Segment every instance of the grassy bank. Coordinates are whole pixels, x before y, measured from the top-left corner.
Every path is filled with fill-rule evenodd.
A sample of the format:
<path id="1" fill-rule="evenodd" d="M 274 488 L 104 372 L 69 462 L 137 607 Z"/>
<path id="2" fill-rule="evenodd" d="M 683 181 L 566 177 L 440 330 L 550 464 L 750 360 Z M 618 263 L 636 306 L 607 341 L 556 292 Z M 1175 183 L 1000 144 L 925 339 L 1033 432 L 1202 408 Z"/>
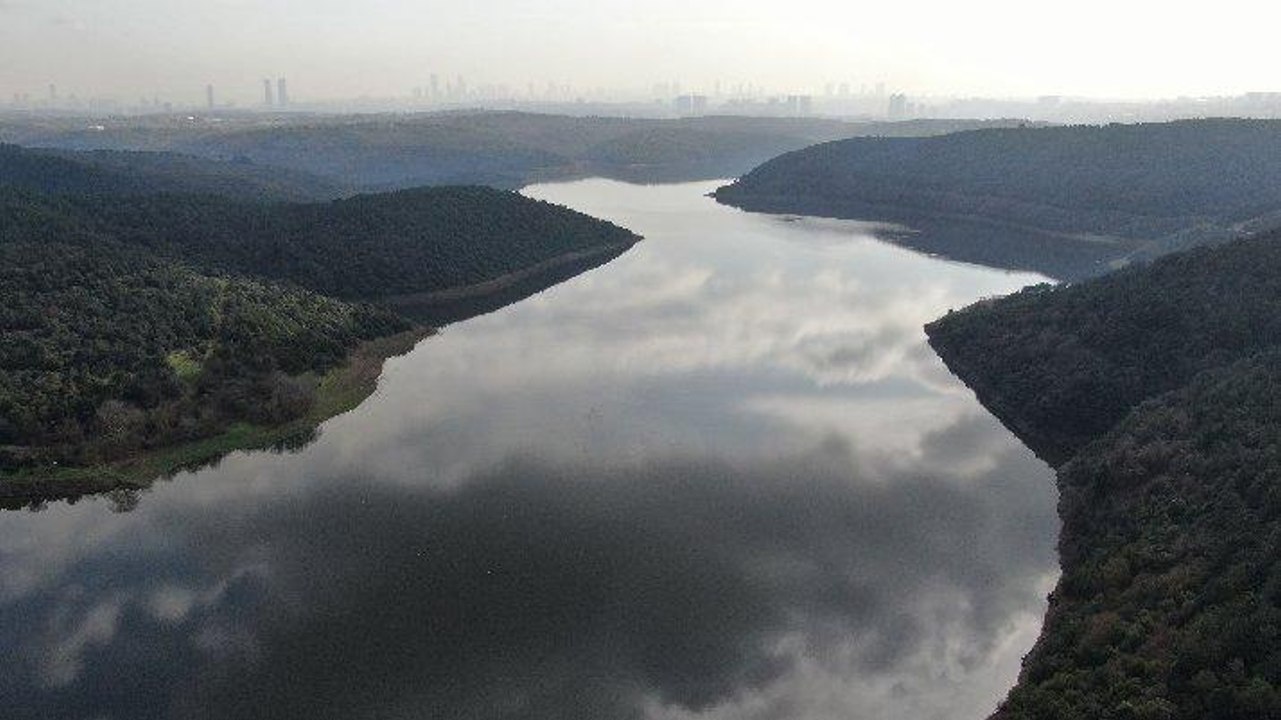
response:
<path id="1" fill-rule="evenodd" d="M 0 475 L 0 502 L 10 506 L 45 500 L 148 487 L 157 479 L 169 477 L 183 470 L 194 469 L 214 462 L 235 451 L 297 446 L 312 438 L 321 424 L 358 406 L 375 391 L 385 360 L 408 353 L 421 340 L 435 331 L 420 327 L 403 333 L 365 342 L 352 351 L 345 364 L 315 379 L 316 395 L 310 410 L 305 415 L 283 424 L 267 426 L 239 423 L 218 435 L 186 443 L 154 449 L 117 462 L 89 467 L 68 467 Z"/>

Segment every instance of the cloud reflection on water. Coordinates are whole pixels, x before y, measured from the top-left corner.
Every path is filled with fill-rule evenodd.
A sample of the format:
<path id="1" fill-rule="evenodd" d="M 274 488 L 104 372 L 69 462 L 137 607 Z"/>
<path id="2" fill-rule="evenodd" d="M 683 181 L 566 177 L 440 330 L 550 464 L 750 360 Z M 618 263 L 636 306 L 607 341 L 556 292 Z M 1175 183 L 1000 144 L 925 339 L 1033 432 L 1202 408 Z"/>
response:
<path id="1" fill-rule="evenodd" d="M 715 207 L 695 187 L 641 188 L 594 182 L 531 190 L 632 226 L 650 239 L 615 263 L 504 311 L 452 328 L 389 365 L 376 399 L 327 425 L 319 442 L 298 455 L 238 454 L 212 469 L 159 486 L 131 514 L 110 514 L 101 500 L 0 518 L 0 645 L 18 659 L 0 683 L 18 717 L 363 718 L 898 718 L 981 717 L 1003 693 L 1034 635 L 1052 574 L 1055 521 L 1050 473 L 975 403 L 926 348 L 919 326 L 948 307 L 1015 286 L 1025 279 L 921 258 L 858 236 L 840 223 L 785 223 Z"/>

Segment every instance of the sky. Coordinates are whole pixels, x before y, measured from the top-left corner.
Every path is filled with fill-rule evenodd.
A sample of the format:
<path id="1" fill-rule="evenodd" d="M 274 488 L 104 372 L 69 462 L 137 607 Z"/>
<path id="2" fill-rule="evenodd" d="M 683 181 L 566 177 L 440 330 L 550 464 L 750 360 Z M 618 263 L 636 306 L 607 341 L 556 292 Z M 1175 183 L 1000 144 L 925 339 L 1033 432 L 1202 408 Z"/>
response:
<path id="1" fill-rule="evenodd" d="M 1022 97 L 1051 94 L 1136 99 L 1281 90 L 1270 42 L 1281 12 L 1258 0 L 1220 0 L 1216 2 L 1106 0 L 1042 3 L 1015 0 L 851 2 L 847 0 L 487 0 L 483 2 L 441 2 L 429 0 L 0 0 L 0 98 L 19 92 L 41 97 L 54 82 L 63 96 L 133 98 L 159 96 L 178 102 L 201 100 L 208 82 L 232 100 L 258 98 L 261 78 L 287 76 L 295 99 L 404 96 L 435 73 L 445 77 L 465 76 L 469 84 L 558 85 L 640 91 L 665 81 L 696 92 L 751 83 L 776 92 L 821 92 L 827 83 L 877 84 L 916 95 Z"/>

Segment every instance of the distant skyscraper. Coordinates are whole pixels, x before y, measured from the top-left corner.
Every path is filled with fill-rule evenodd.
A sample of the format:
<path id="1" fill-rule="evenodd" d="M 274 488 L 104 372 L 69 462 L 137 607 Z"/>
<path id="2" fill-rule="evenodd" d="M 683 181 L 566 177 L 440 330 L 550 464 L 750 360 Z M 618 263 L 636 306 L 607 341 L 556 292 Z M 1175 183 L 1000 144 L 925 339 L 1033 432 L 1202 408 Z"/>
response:
<path id="1" fill-rule="evenodd" d="M 438 74 L 432 74 L 430 80 L 431 96 L 433 100 L 438 100 L 440 97 L 440 84 Z"/>
<path id="2" fill-rule="evenodd" d="M 264 99 L 264 104 L 269 107 L 274 106 L 273 89 L 271 79 L 263 79 Z"/>
<path id="3" fill-rule="evenodd" d="M 706 114 L 709 104 L 709 97 L 702 95 L 683 95 L 677 97 L 674 101 L 674 107 L 677 113 L 682 116 L 697 116 Z"/>
<path id="4" fill-rule="evenodd" d="M 206 86 L 206 94 L 207 108 L 212 111 L 215 107 L 215 92 L 214 87 L 211 83 Z"/>
<path id="5" fill-rule="evenodd" d="M 287 86 L 287 82 L 285 78 L 279 78 L 277 82 L 277 95 L 276 99 L 279 106 L 283 107 L 289 105 L 289 96 Z"/>
<path id="6" fill-rule="evenodd" d="M 48 87 L 49 100 L 52 104 L 58 101 L 57 89 L 56 85 L 51 83 Z"/>
<path id="7" fill-rule="evenodd" d="M 888 114 L 891 119 L 901 119 L 907 117 L 909 110 L 909 105 L 906 95 L 900 93 L 891 95 L 889 99 Z"/>

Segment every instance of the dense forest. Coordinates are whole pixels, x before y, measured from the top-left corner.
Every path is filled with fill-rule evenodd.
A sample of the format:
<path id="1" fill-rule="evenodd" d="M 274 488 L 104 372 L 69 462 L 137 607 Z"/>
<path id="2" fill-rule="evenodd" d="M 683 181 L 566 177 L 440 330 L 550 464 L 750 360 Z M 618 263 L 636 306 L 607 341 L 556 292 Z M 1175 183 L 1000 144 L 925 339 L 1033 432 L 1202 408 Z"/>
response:
<path id="1" fill-rule="evenodd" d="M 288 281 L 317 292 L 350 299 L 368 299 L 435 291 L 480 283 L 568 253 L 634 244 L 636 237 L 622 228 L 508 191 L 479 187 L 448 187 L 400 191 L 315 204 L 253 203 L 217 198 L 165 194 L 121 199 L 98 196 L 69 196 L 21 207 L 0 217 L 12 233 L 43 233 L 50 214 L 87 231 L 206 269 Z"/>
<path id="2" fill-rule="evenodd" d="M 1061 287 L 1040 286 L 952 313 L 927 327 L 931 342 L 951 368 L 975 390 L 982 401 L 1044 457 L 1059 467 L 1062 579 L 1054 593 L 1041 640 L 1026 660 L 1020 682 L 996 717 L 1006 719 L 1164 718 L 1281 718 L 1281 320 L 1281 232 L 1172 255 L 1098 279 Z"/>
<path id="3" fill-rule="evenodd" d="M 387 311 L 332 299 L 307 291 L 249 279 L 202 274 L 108 238 L 85 235 L 22 238 L 7 232 L 0 244 L 0 324 L 6 341 L 0 346 L 0 471 L 59 464 L 87 465 L 117 459 L 135 451 L 206 437 L 225 430 L 232 422 L 272 423 L 296 417 L 307 410 L 314 383 L 300 374 L 323 372 L 342 362 L 348 351 L 361 341 L 406 330 L 410 323 Z"/>
<path id="4" fill-rule="evenodd" d="M 350 192 L 389 190 L 431 185 L 477 184 L 515 189 L 531 182 L 595 175 L 631 181 L 676 181 L 734 177 L 779 154 L 826 141 L 862 135 L 928 135 L 982 127 L 1009 126 L 1011 121 L 926 120 L 895 123 L 858 123 L 812 118 L 756 118 L 718 117 L 675 119 L 576 117 L 509 112 L 450 112 L 430 114 L 371 116 L 310 116 L 199 118 L 158 116 L 153 118 L 103 119 L 98 127 L 86 128 L 84 122 L 46 120 L 0 124 L 0 141 L 76 150 L 98 149 L 167 151 L 278 168 L 321 178 Z"/>
<path id="5" fill-rule="evenodd" d="M 1145 260 L 1195 245 L 1230 240 L 1243 229 L 1277 224 L 1281 213 L 1281 120 L 1201 120 L 1158 124 L 1028 128 L 993 128 L 938 137 L 898 138 L 859 138 L 827 143 L 773 159 L 717 193 L 720 201 L 752 211 L 804 213 L 904 223 L 924 231 L 898 237 L 904 244 L 958 259 L 1003 267 L 1037 270 L 1063 279 L 1101 274 L 1130 260 Z M 950 233 L 955 219 L 986 227 L 986 232 Z"/>
<path id="6" fill-rule="evenodd" d="M 1098 279 L 1064 287 L 1036 286 L 1001 300 L 980 303 L 962 312 L 952 313 L 927 327 L 933 347 L 967 379 L 974 379 L 981 397 L 1030 439 L 1032 447 L 1052 462 L 1061 461 L 1113 426 L 1142 401 L 1186 384 L 1199 373 L 1281 345 L 1281 235 L 1271 234 L 1212 248 L 1201 248 L 1161 258 L 1149 265 L 1129 268 Z"/>
<path id="7" fill-rule="evenodd" d="M 209 194 L 246 200 L 318 200 L 340 195 L 338 186 L 305 173 L 264 167 L 246 161 L 226 162 L 173 153 L 98 150 L 82 151 L 35 149 L 0 144 L 0 186 L 18 187 L 53 194 L 137 195 L 163 192 L 193 194 Z"/>
<path id="8" fill-rule="evenodd" d="M 1098 719 L 1265 720 L 1281 718 L 1281 354 L 1267 353 L 1200 376 L 1186 387 L 1146 402 L 1100 440 L 1088 446 L 1060 471 L 1063 576 L 1054 594 L 1041 640 L 1026 661 L 1021 681 L 996 717 L 1000 720 L 1094 720 Z"/>
<path id="9" fill-rule="evenodd" d="M 324 374 L 342 364 L 365 341 L 413 331 L 415 323 L 374 302 L 495 281 L 566 256 L 620 253 L 638 239 L 624 229 L 565 209 L 490 188 L 436 188 L 310 204 L 246 201 L 212 195 L 83 193 L 110 175 L 100 169 L 37 153 L 22 155 L 22 169 L 7 172 L 24 187 L 0 184 L 0 359 L 0 475 L 40 476 L 58 468 L 100 466 L 150 450 L 218 435 L 240 424 L 271 425 L 308 414 Z M 152 173 L 118 170 L 139 192 L 146 189 Z M 56 196 L 30 188 L 65 192 Z"/>

